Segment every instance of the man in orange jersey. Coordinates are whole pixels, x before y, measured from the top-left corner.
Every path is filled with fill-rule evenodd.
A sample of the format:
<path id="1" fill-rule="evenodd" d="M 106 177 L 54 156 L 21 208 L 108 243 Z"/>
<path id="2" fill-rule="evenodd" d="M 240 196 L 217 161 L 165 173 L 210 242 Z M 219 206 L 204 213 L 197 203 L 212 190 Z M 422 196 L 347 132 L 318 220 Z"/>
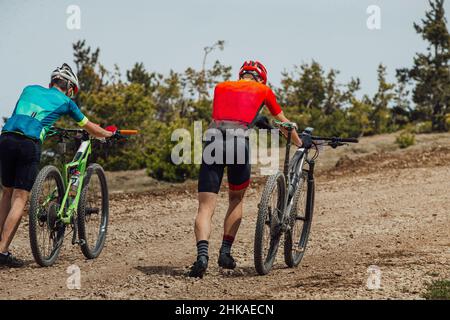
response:
<path id="1" fill-rule="evenodd" d="M 241 139 L 237 136 L 230 137 L 225 133 L 230 129 L 247 129 L 252 127 L 261 109 L 265 106 L 276 119 L 283 122 L 288 122 L 276 100 L 275 94 L 267 85 L 267 70 L 259 61 L 246 61 L 240 69 L 238 81 L 227 81 L 219 84 L 215 87 L 211 128 L 220 130 L 223 134 L 222 150 L 215 150 L 216 153 L 221 151 L 225 154 L 232 152 L 232 162 L 228 161 L 229 157 L 224 155 L 227 161 L 211 162 L 208 158 L 205 151 L 213 140 L 206 142 L 203 155 L 198 185 L 198 192 L 199 205 L 198 212 L 195 222 L 195 232 L 197 244 L 197 259 L 190 271 L 189 276 L 202 278 L 206 271 L 209 258 L 208 249 L 211 230 L 211 221 L 216 206 L 217 198 L 224 172 L 226 166 L 229 186 L 229 207 L 225 218 L 223 239 L 218 261 L 220 267 L 233 270 L 237 265 L 231 254 L 231 248 L 241 222 L 242 216 L 243 198 L 250 181 L 251 168 L 250 164 L 248 136 Z M 300 138 L 294 130 L 292 140 L 297 146 L 312 144 L 309 136 Z M 237 157 L 241 156 L 245 161 L 237 161 L 235 150 L 244 150 L 246 154 L 237 154 Z M 232 150 L 228 150 L 231 146 Z"/>

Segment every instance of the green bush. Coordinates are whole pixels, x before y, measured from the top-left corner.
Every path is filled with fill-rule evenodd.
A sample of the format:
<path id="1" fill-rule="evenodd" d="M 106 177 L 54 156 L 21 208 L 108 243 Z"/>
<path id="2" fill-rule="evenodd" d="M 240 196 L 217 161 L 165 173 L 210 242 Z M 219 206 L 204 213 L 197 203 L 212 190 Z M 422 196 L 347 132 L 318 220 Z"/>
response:
<path id="1" fill-rule="evenodd" d="M 409 131 L 403 131 L 396 139 L 396 143 L 401 149 L 406 148 L 415 144 L 415 134 Z"/>
<path id="2" fill-rule="evenodd" d="M 423 121 L 425 122 L 420 122 L 416 124 L 414 128 L 414 132 L 417 134 L 427 133 L 431 133 L 433 131 L 432 126 L 432 122 L 430 121 Z"/>
<path id="3" fill-rule="evenodd" d="M 151 144 L 148 145 L 146 154 L 147 160 L 147 171 L 148 175 L 158 180 L 162 180 L 172 182 L 182 182 L 188 179 L 198 178 L 199 165 L 185 163 L 177 165 L 173 164 L 171 156 L 173 147 L 178 143 L 171 140 L 171 136 L 174 130 L 185 128 L 190 132 L 191 137 L 193 137 L 192 125 L 190 125 L 186 119 L 176 118 L 167 125 L 162 123 L 156 124 L 150 130 L 155 131 L 150 134 L 155 137 Z M 194 141 L 192 141 L 191 149 L 192 153 L 194 149 Z M 194 160 L 192 155 L 191 162 Z"/>

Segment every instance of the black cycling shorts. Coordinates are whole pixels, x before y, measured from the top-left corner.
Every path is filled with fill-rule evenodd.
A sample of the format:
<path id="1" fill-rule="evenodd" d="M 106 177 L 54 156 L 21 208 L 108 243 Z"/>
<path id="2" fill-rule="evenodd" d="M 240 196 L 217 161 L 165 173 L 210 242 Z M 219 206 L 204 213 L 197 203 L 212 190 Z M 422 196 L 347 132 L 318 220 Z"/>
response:
<path id="1" fill-rule="evenodd" d="M 198 192 L 206 192 L 217 193 L 219 192 L 225 168 L 227 166 L 227 173 L 229 189 L 235 191 L 242 190 L 248 187 L 250 180 L 251 171 L 249 138 L 238 136 L 227 137 L 224 135 L 223 140 L 219 143 L 214 144 L 215 148 L 209 150 L 208 147 L 215 141 L 214 136 L 211 141 L 205 143 L 203 151 L 202 162 L 200 170 L 198 185 Z M 218 161 L 211 163 L 211 159 L 210 155 L 214 156 Z M 213 149 L 215 152 L 209 152 Z"/>
<path id="2" fill-rule="evenodd" d="M 0 137 L 0 160 L 1 182 L 4 187 L 25 190 L 29 192 L 32 188 L 36 179 L 39 170 L 39 166 L 41 151 L 40 142 L 28 138 L 19 134 L 7 133 L 3 133 Z"/>

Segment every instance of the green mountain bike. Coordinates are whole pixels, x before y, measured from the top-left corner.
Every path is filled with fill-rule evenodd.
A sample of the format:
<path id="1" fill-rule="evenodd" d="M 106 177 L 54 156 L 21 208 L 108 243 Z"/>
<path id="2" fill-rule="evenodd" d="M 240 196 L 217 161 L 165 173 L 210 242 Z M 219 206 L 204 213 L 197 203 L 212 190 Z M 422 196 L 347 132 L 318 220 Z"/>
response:
<path id="1" fill-rule="evenodd" d="M 32 253 L 35 260 L 39 265 L 44 267 L 53 265 L 58 257 L 68 228 L 72 230 L 72 245 L 79 244 L 82 252 L 87 259 L 93 259 L 99 256 L 105 244 L 109 217 L 109 198 L 107 182 L 104 170 L 99 164 L 89 163 L 89 158 L 91 154 L 93 140 L 86 131 L 79 129 L 65 129 L 52 127 L 47 136 L 57 136 L 61 146 L 65 146 L 64 141 L 75 139 L 81 143 L 72 161 L 63 165 L 63 175 L 54 165 L 47 165 L 39 173 L 31 193 L 29 216 L 29 235 Z M 111 141 L 124 139 L 126 135 L 137 134 L 135 130 L 121 130 L 107 140 Z"/>
<path id="2" fill-rule="evenodd" d="M 334 148 L 351 143 L 359 143 L 357 138 L 323 137 L 312 136 L 313 143 L 311 148 L 297 148 L 294 154 L 290 159 L 291 136 L 292 131 L 298 129 L 294 123 L 286 123 L 275 121 L 276 126 L 285 128 L 287 132 L 287 139 L 284 169 L 269 177 L 264 188 L 258 208 L 258 214 L 255 232 L 254 249 L 254 261 L 256 270 L 261 276 L 269 273 L 274 263 L 282 236 L 284 233 L 284 260 L 288 267 L 295 267 L 299 265 L 305 253 L 311 227 L 314 208 L 315 188 L 314 170 L 315 166 L 315 160 L 319 157 L 320 146 L 328 146 Z M 307 128 L 304 132 L 311 135 L 313 128 Z"/>

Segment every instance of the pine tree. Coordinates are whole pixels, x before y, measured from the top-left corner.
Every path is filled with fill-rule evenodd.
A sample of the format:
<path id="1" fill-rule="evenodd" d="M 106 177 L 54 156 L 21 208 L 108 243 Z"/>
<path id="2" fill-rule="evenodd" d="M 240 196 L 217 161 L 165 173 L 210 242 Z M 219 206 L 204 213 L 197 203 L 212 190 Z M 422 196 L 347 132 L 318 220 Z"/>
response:
<path id="1" fill-rule="evenodd" d="M 131 70 L 126 71 L 126 76 L 129 83 L 135 83 L 143 85 L 145 90 L 145 94 L 149 94 L 149 93 L 154 91 L 157 85 L 156 81 L 157 77 L 156 73 L 152 72 L 153 73 L 147 72 L 144 65 L 141 61 L 141 63 L 135 63 Z"/>
<path id="2" fill-rule="evenodd" d="M 416 104 L 417 114 L 421 114 L 426 118 L 420 120 L 431 120 L 433 131 L 444 131 L 449 129 L 446 119 L 447 114 L 450 113 L 449 105 L 450 97 L 450 69 L 449 65 L 450 55 L 450 35 L 446 25 L 444 5 L 444 0 L 429 1 L 431 9 L 425 13 L 425 18 L 421 20 L 421 25 L 415 23 L 414 27 L 417 33 L 421 35 L 423 39 L 429 43 L 426 53 L 418 53 L 414 59 L 414 64 L 412 68 L 399 70 L 399 73 L 405 74 L 411 79 L 415 86 L 413 90 L 413 100 Z"/>
<path id="3" fill-rule="evenodd" d="M 384 65 L 380 64 L 377 71 L 378 73 L 378 81 L 379 83 L 378 90 L 371 102 L 372 106 L 372 111 L 370 115 L 370 119 L 372 123 L 373 129 L 373 133 L 378 134 L 385 133 L 389 131 L 389 125 L 391 121 L 391 114 L 389 109 L 389 105 L 392 101 L 394 97 L 393 88 L 394 90 L 395 85 L 387 82 L 386 79 L 386 68 Z"/>
<path id="4" fill-rule="evenodd" d="M 406 125 L 411 121 L 415 121 L 413 110 L 411 109 L 410 96 L 410 92 L 408 89 L 408 81 L 406 76 L 402 74 L 397 74 L 397 83 L 395 89 L 393 100 L 394 104 L 391 111 L 392 116 L 390 125 L 394 131 Z"/>

